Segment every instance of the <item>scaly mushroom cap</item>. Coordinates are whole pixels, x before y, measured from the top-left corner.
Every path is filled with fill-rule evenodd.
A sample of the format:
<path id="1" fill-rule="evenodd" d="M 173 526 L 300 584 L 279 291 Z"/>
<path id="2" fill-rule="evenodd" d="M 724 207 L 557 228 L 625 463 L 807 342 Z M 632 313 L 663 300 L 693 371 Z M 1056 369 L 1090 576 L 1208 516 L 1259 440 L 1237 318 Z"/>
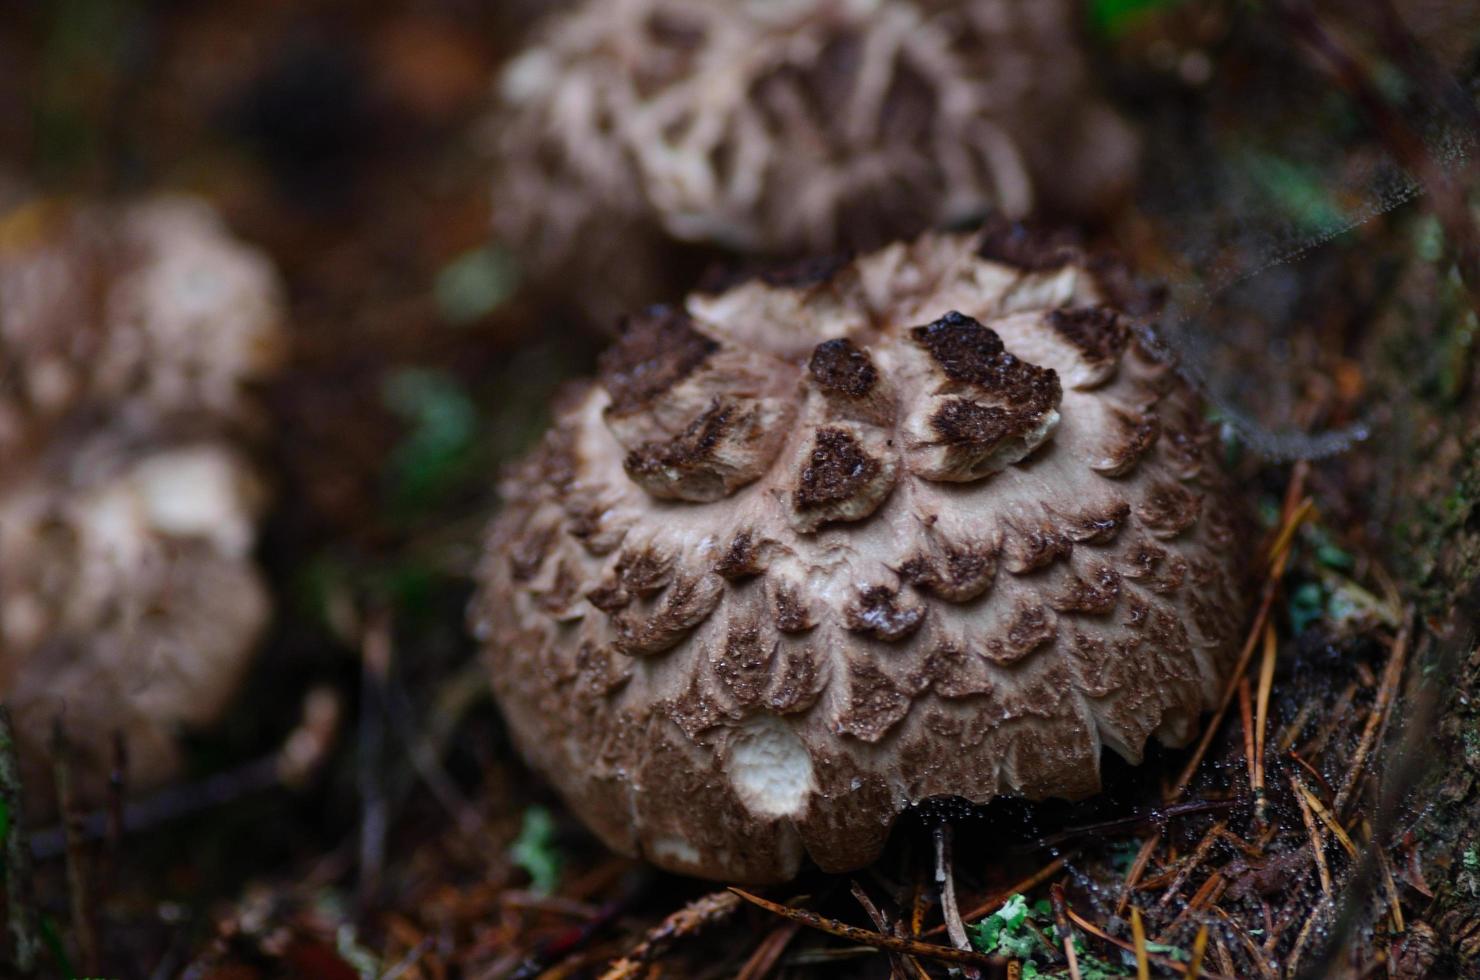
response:
<path id="1" fill-rule="evenodd" d="M 1129 186 L 1136 149 L 1126 126 L 1089 93 L 1075 28 L 1076 5 L 1061 0 L 990 0 L 968 4 L 923 0 L 592 0 L 552 18 L 542 37 L 506 68 L 489 126 L 496 164 L 494 226 L 536 276 L 607 270 L 618 288 L 642 265 L 648 237 L 658 234 L 774 255 L 877 245 L 931 227 L 979 217 L 991 206 L 1012 217 L 1026 214 L 1050 188 L 1057 207 L 1082 212 L 1102 208 Z"/>
<path id="2" fill-rule="evenodd" d="M 1180 745 L 1216 697 L 1231 662 L 1244 602 L 1234 507 L 1195 397 L 1169 366 L 1147 353 L 1079 254 L 996 224 L 973 236 L 924 236 L 793 283 L 757 281 L 633 318 L 602 362 L 599 380 L 567 396 L 543 445 L 506 478 L 504 511 L 492 526 L 473 612 L 499 701 L 521 751 L 611 847 L 684 873 L 742 882 L 790 878 L 806 854 L 831 872 L 872 861 L 901 810 L 929 796 L 1078 798 L 1097 791 L 1102 747 L 1138 761 L 1149 736 Z"/>
<path id="3" fill-rule="evenodd" d="M 53 723 L 59 716 L 82 758 L 76 774 L 84 796 L 97 798 L 106 784 L 114 732 L 128 743 L 131 784 L 159 783 L 177 767 L 176 728 L 209 723 L 226 707 L 270 612 L 267 590 L 251 559 L 265 486 L 237 445 L 254 422 L 243 384 L 271 367 L 280 344 L 280 287 L 265 258 L 233 240 L 207 205 L 184 198 L 162 198 L 120 207 L 78 206 L 42 201 L 0 215 L 0 488 L 0 691 L 15 713 L 23 763 L 41 801 L 47 796 L 46 762 Z"/>
<path id="4" fill-rule="evenodd" d="M 208 431 L 249 412 L 241 382 L 265 374 L 278 362 L 282 347 L 280 286 L 266 257 L 233 240 L 206 203 L 185 197 L 162 197 L 118 207 L 89 207 L 42 199 L 0 214 L 0 404 L 0 456 L 9 459 L 50 446 L 76 430 L 84 434 L 104 426 L 119 432 L 195 426 Z"/>

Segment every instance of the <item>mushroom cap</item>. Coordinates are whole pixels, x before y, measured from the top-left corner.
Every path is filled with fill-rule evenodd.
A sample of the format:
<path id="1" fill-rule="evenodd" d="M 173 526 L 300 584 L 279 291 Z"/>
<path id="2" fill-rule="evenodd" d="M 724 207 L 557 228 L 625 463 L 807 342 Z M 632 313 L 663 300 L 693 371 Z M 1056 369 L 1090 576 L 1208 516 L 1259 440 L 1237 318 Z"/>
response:
<path id="1" fill-rule="evenodd" d="M 49 745 L 54 720 L 60 718 L 79 758 L 74 777 L 85 800 L 103 796 L 116 732 L 127 741 L 131 786 L 158 784 L 178 767 L 177 728 L 209 724 L 226 708 L 271 611 L 267 590 L 251 556 L 266 495 L 264 482 L 240 444 L 255 422 L 245 383 L 271 369 L 281 345 L 281 287 L 263 255 L 233 240 L 208 206 L 186 198 L 157 198 L 134 204 L 102 207 L 37 200 L 0 217 L 0 455 L 0 695 L 13 707 L 25 778 L 38 787 L 32 803 L 46 809 Z"/>
<path id="2" fill-rule="evenodd" d="M 243 382 L 268 375 L 283 354 L 282 289 L 268 258 L 232 238 L 213 209 L 203 201 L 183 196 L 160 196 L 129 204 L 93 207 L 41 197 L 0 214 L 0 352 L 6 383 L 0 386 L 0 453 L 9 459 L 55 447 L 75 433 L 84 437 L 103 428 L 116 432 L 209 431 L 243 423 L 252 410 Z"/>
<path id="3" fill-rule="evenodd" d="M 928 797 L 1078 798 L 1097 792 L 1102 747 L 1138 762 L 1148 737 L 1182 745 L 1230 670 L 1245 602 L 1236 508 L 1196 397 L 1169 365 L 1151 354 L 1112 303 L 1117 292 L 1074 251 L 996 223 L 973 235 L 930 235 L 790 280 L 772 276 L 631 318 L 595 380 L 567 393 L 541 446 L 508 474 L 481 566 L 472 622 L 483 643 L 496 696 L 521 751 L 608 846 L 679 872 L 732 881 L 775 882 L 794 876 L 805 855 L 834 873 L 865 865 L 878 854 L 898 813 Z"/>
<path id="4" fill-rule="evenodd" d="M 969 4 L 916 0 L 591 0 L 551 18 L 537 39 L 502 72 L 488 127 L 495 165 L 494 222 L 498 235 L 518 248 L 524 267 L 561 282 L 572 264 L 621 288 L 635 274 L 653 276 L 642 264 L 657 237 L 704 243 L 771 255 L 872 247 L 933 227 L 981 218 L 989 208 L 1017 217 L 1044 203 L 1079 213 L 1099 210 L 1123 195 L 1133 174 L 1137 146 L 1126 125 L 1090 92 L 1076 29 L 1077 6 L 1066 0 L 991 0 Z"/>

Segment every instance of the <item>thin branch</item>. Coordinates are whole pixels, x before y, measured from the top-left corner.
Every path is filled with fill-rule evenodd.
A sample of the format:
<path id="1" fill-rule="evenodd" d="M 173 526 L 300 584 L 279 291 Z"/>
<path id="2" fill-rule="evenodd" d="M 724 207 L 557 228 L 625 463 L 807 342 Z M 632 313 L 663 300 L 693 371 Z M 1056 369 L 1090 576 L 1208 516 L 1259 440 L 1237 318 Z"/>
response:
<path id="1" fill-rule="evenodd" d="M 980 902 L 961 916 L 964 921 L 973 921 L 993 912 L 1014 894 L 1025 893 L 1060 872 L 1066 864 L 1067 856 L 1060 856 L 1038 871 L 1016 883 L 1007 889 L 997 891 L 989 898 Z M 939 935 L 947 931 L 946 925 L 942 924 L 925 931 L 923 935 L 927 937 Z"/>
<path id="2" fill-rule="evenodd" d="M 34 899 L 31 850 L 22 820 L 24 796 L 16 743 L 9 706 L 0 701 L 0 803 L 4 806 L 9 824 L 4 844 L 7 911 L 13 943 L 12 953 L 15 967 L 22 975 L 34 972 L 41 945 L 36 904 Z"/>
<path id="3" fill-rule="evenodd" d="M 1062 886 L 1057 883 L 1050 888 L 1051 899 L 1057 931 L 1062 944 L 1071 980 L 1082 980 L 1074 944 L 1075 936 L 1065 911 L 1066 903 Z"/>
<path id="4" fill-rule="evenodd" d="M 1310 840 L 1310 845 L 1318 871 L 1323 894 L 1328 898 L 1332 895 L 1332 881 L 1325 853 L 1323 837 L 1306 794 L 1299 792 L 1303 788 L 1293 774 L 1289 779 L 1296 792 L 1296 796 Z"/>
<path id="5" fill-rule="evenodd" d="M 667 951 L 677 940 L 697 933 L 708 926 L 732 916 L 741 906 L 740 899 L 728 891 L 718 891 L 703 896 L 671 914 L 647 932 L 642 941 L 630 951 L 612 964 L 601 975 L 601 980 L 631 980 L 643 974 L 647 966 Z"/>
<path id="6" fill-rule="evenodd" d="M 761 980 L 770 974 L 787 946 L 801 929 L 801 924 L 794 921 L 787 921 L 780 924 L 768 934 L 756 948 L 736 976 L 736 980 Z"/>
<path id="7" fill-rule="evenodd" d="M 1131 913 L 1131 921 L 1134 951 L 1137 971 L 1137 980 L 1150 980 L 1150 967 L 1142 918 L 1139 907 L 1132 906 Z"/>
<path id="8" fill-rule="evenodd" d="M 745 900 L 777 915 L 811 928 L 851 941 L 886 951 L 901 952 L 938 961 L 974 965 L 996 969 L 1003 969 L 1008 961 L 1003 957 L 937 945 L 910 938 L 890 936 L 837 921 L 807 910 L 793 908 L 773 902 L 733 886 L 731 891 Z"/>
<path id="9" fill-rule="evenodd" d="M 1278 651 L 1278 643 L 1275 629 L 1271 623 L 1266 622 L 1265 627 L 1263 658 L 1261 664 L 1255 708 L 1255 727 L 1256 805 L 1258 819 L 1262 822 L 1264 814 L 1265 762 L 1269 703 Z"/>
<path id="10" fill-rule="evenodd" d="M 357 753 L 357 786 L 361 801 L 361 815 L 359 823 L 359 897 L 362 904 L 367 904 L 379 891 L 384 862 L 389 819 L 388 806 L 382 773 L 385 738 L 385 703 L 383 695 L 391 667 L 392 650 L 389 619 L 378 614 L 371 617 L 362 636 L 361 663 L 361 693 Z"/>
<path id="11" fill-rule="evenodd" d="M 1343 813 L 1375 741 L 1377 733 L 1391 708 L 1396 691 L 1401 679 L 1406 661 L 1413 613 L 1411 607 L 1405 616 L 1404 624 L 1398 635 L 1386 665 L 1376 701 L 1364 727 L 1360 742 L 1334 802 L 1334 809 L 1338 815 Z"/>
<path id="12" fill-rule="evenodd" d="M 51 747 L 57 800 L 66 842 L 66 864 L 72 928 L 82 957 L 83 971 L 89 976 L 97 976 L 101 970 L 89 869 L 83 831 L 83 817 L 75 799 L 72 746 L 61 717 L 54 719 Z"/>
<path id="13" fill-rule="evenodd" d="M 957 901 L 952 870 L 952 829 L 948 823 L 943 822 L 934 828 L 933 836 L 936 867 L 935 880 L 941 895 L 943 917 L 948 936 L 956 949 L 972 949 L 962 921 Z"/>

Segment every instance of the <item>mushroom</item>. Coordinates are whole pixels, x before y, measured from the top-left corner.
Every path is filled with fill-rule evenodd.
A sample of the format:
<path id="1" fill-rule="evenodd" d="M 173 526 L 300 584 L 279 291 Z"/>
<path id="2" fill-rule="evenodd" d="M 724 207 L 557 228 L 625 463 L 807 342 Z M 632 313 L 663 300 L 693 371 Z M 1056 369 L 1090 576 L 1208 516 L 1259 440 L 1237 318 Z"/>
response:
<path id="1" fill-rule="evenodd" d="M 13 708 L 26 778 L 44 787 L 49 738 L 59 717 L 78 756 L 76 779 L 82 797 L 101 797 L 111 765 L 115 732 L 127 741 L 131 784 L 142 787 L 164 781 L 178 766 L 177 728 L 208 724 L 225 709 L 270 614 L 267 589 L 251 558 L 266 485 L 245 451 L 247 436 L 260 425 L 245 385 L 272 369 L 280 348 L 281 285 L 264 256 L 232 239 L 208 205 L 186 198 L 158 198 L 128 205 L 92 206 L 41 200 L 20 205 L 0 216 L 0 468 L 0 697 Z"/>
<path id="2" fill-rule="evenodd" d="M 1101 210 L 1122 196 L 1134 172 L 1135 141 L 1124 123 L 1091 94 L 1076 31 L 1078 6 L 1065 0 L 998 0 L 969 4 L 924 0 L 591 0 L 551 16 L 536 40 L 503 70 L 487 127 L 495 171 L 494 228 L 537 279 L 564 283 L 574 267 L 582 281 L 602 280 L 601 299 L 644 303 L 661 294 L 662 244 L 676 239 L 771 255 L 871 247 L 942 224 L 980 219 L 990 207 L 1018 217 L 1043 204 L 1079 214 Z"/>
<path id="3" fill-rule="evenodd" d="M 1126 278 L 1097 274 L 1079 251 L 996 221 L 973 235 L 930 235 L 824 268 L 811 279 L 758 279 L 629 318 L 594 381 L 566 395 L 541 446 L 506 475 L 503 510 L 490 528 L 471 617 L 513 738 L 531 764 L 610 847 L 675 871 L 729 881 L 776 882 L 796 874 L 805 856 L 832 873 L 871 862 L 901 811 L 928 798 L 1079 798 L 1097 792 L 1102 748 L 1138 762 L 1148 738 L 1183 745 L 1230 672 L 1245 602 L 1238 509 L 1193 391 L 1139 339 L 1118 302 Z"/>

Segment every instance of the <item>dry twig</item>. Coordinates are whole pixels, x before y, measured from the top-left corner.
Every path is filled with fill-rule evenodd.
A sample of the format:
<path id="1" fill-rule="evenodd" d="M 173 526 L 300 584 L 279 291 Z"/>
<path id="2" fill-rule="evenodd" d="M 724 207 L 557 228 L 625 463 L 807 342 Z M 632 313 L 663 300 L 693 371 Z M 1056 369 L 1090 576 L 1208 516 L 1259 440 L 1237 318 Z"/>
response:
<path id="1" fill-rule="evenodd" d="M 1310 840 L 1310 846 L 1318 871 L 1323 894 L 1328 898 L 1332 895 L 1332 881 L 1324 849 L 1324 839 L 1318 826 L 1307 794 L 1300 792 L 1303 788 L 1296 777 L 1292 775 L 1290 781 L 1295 793 Z"/>
<path id="2" fill-rule="evenodd" d="M 1254 777 L 1256 800 L 1256 805 L 1259 809 L 1259 819 L 1263 819 L 1265 776 L 1265 754 L 1267 730 L 1268 709 L 1278 648 L 1277 636 L 1273 625 L 1266 621 L 1264 639 L 1264 652 L 1260 671 L 1255 713 L 1255 773 Z"/>
<path id="3" fill-rule="evenodd" d="M 20 817 L 24 798 L 12 721 L 8 706 L 0 701 L 0 805 L 4 806 L 9 822 L 4 844 L 4 861 L 9 928 L 12 936 L 14 965 L 21 974 L 28 974 L 34 971 L 40 946 L 37 912 L 33 891 L 31 849 Z"/>
<path id="4" fill-rule="evenodd" d="M 672 946 L 678 939 L 695 934 L 708 926 L 732 916 L 741 906 L 738 897 L 730 891 L 717 891 L 701 897 L 668 916 L 646 934 L 641 942 L 629 952 L 610 965 L 602 975 L 602 980 L 630 980 L 640 975 L 648 964 L 652 963 Z"/>
<path id="5" fill-rule="evenodd" d="M 1143 921 L 1138 907 L 1132 906 L 1131 913 L 1131 923 L 1137 970 L 1137 980 L 1150 980 L 1150 970 Z"/>
<path id="6" fill-rule="evenodd" d="M 794 921 L 788 921 L 780 924 L 768 934 L 756 948 L 736 976 L 736 980 L 763 980 L 775 966 L 787 946 L 801 929 L 801 924 Z"/>
<path id="7" fill-rule="evenodd" d="M 75 799 L 73 781 L 73 750 L 62 720 L 59 716 L 54 721 L 51 747 L 57 800 L 66 842 L 66 864 L 72 928 L 87 976 L 97 976 L 101 970 L 96 927 L 96 915 L 92 900 L 91 874 L 83 831 L 83 814 Z"/>
<path id="8" fill-rule="evenodd" d="M 1404 624 L 1397 637 L 1385 668 L 1376 701 L 1364 727 L 1360 742 L 1333 805 L 1337 814 L 1343 813 L 1375 741 L 1378 730 L 1385 720 L 1391 708 L 1394 696 L 1402 676 L 1407 654 L 1413 612 L 1410 607 L 1404 619 Z"/>
<path id="9" fill-rule="evenodd" d="M 738 888 L 730 888 L 732 892 L 749 902 L 780 916 L 814 929 L 858 943 L 889 951 L 903 952 L 928 959 L 1000 969 L 1007 963 L 1003 957 L 937 945 L 910 938 L 890 936 L 837 921 L 806 910 L 784 906 Z"/>
<path id="10" fill-rule="evenodd" d="M 1029 891 L 1060 872 L 1065 866 L 1068 856 L 1061 856 L 1052 861 L 1043 868 L 1006 889 L 996 892 L 989 898 L 979 903 L 961 916 L 964 920 L 973 921 L 991 913 L 996 910 L 1012 895 Z M 944 933 L 948 929 L 944 923 L 923 932 L 923 937 L 930 937 Z"/>

